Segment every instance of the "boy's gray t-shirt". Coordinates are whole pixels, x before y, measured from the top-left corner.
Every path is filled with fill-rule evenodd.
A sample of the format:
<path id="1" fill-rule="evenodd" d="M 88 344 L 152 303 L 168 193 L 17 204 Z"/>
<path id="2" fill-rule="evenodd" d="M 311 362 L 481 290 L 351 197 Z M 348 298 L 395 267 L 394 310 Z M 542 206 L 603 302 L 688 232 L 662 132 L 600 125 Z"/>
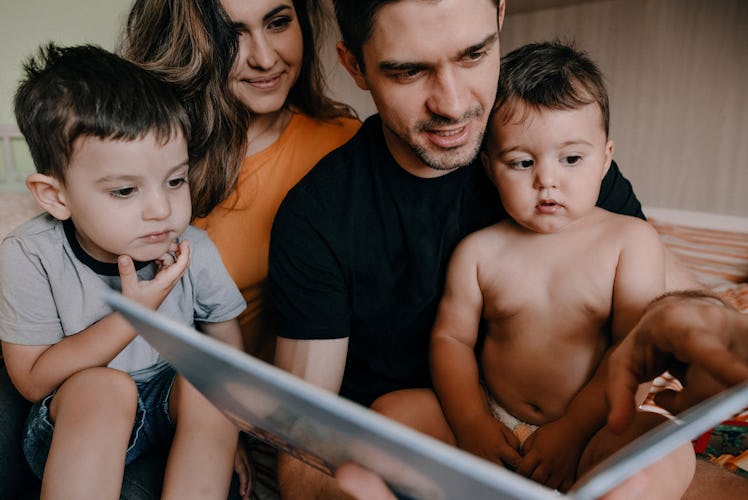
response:
<path id="1" fill-rule="evenodd" d="M 50 345 L 83 330 L 113 311 L 102 298 L 105 287 L 121 291 L 119 275 L 99 274 L 78 258 L 65 233 L 64 224 L 47 214 L 42 214 L 17 227 L 0 244 L 0 340 L 25 345 Z M 190 226 L 180 238 L 190 242 L 190 263 L 188 269 L 158 309 L 160 313 L 190 326 L 203 322 L 219 322 L 235 318 L 244 310 L 246 303 L 225 268 L 215 246 L 203 230 Z M 139 335 L 107 366 L 129 373 L 137 381 L 146 380 L 162 369 L 165 363 L 158 353 Z M 139 280 L 152 280 L 156 271 L 156 263 L 150 263 L 137 270 Z"/>

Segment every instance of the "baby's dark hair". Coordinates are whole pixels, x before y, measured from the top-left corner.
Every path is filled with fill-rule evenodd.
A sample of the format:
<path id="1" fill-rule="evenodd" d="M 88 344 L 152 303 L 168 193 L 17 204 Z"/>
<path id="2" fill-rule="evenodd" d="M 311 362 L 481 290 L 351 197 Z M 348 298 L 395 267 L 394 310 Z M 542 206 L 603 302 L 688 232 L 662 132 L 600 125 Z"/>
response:
<path id="1" fill-rule="evenodd" d="M 602 112 L 605 135 L 609 135 L 609 100 L 602 73 L 594 62 L 583 52 L 576 49 L 572 43 L 554 41 L 528 44 L 512 51 L 502 58 L 497 96 L 494 111 L 508 106 L 510 111 L 503 116 L 507 117 L 512 116 L 513 107 L 519 104 L 528 105 L 532 108 L 561 109 L 573 109 L 596 102 Z"/>
<path id="2" fill-rule="evenodd" d="M 153 132 L 158 140 L 166 143 L 180 131 L 189 142 L 191 128 L 189 118 L 172 87 L 146 70 L 99 47 L 91 45 L 59 47 L 51 43 L 40 47 L 38 54 L 29 58 L 23 65 L 25 76 L 15 93 L 14 110 L 18 125 L 28 144 L 37 171 L 64 181 L 64 173 L 71 160 L 74 142 L 80 137 L 89 136 L 104 139 L 131 141 Z"/>

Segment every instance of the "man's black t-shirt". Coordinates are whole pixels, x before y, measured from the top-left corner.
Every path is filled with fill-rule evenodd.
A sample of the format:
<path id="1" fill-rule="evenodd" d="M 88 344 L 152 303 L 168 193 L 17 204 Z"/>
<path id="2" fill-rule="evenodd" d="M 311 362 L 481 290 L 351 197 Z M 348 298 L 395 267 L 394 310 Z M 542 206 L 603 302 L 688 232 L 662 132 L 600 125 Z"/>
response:
<path id="1" fill-rule="evenodd" d="M 505 215 L 497 192 L 478 161 L 437 178 L 425 179 L 409 174 L 397 164 L 386 146 L 378 114 L 366 120 L 359 132 L 350 141 L 327 156 L 289 192 L 276 217 L 271 235 L 269 276 L 272 298 L 277 312 L 278 336 L 295 339 L 325 339 L 350 338 L 341 395 L 367 406 L 381 395 L 399 389 L 430 386 L 428 347 L 432 325 L 443 289 L 449 257 L 460 240 L 470 233 L 500 220 Z M 598 205 L 614 212 L 642 217 L 641 207 L 629 184 L 614 163 L 603 181 Z"/>

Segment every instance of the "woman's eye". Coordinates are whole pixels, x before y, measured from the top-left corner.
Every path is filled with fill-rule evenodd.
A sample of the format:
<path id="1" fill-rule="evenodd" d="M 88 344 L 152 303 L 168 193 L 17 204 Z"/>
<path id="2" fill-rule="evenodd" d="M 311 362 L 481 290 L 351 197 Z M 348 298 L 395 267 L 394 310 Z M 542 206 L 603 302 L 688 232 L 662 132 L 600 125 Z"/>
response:
<path id="1" fill-rule="evenodd" d="M 277 32 L 285 30 L 292 22 L 292 18 L 288 16 L 277 17 L 273 19 L 266 25 L 269 30 Z"/>

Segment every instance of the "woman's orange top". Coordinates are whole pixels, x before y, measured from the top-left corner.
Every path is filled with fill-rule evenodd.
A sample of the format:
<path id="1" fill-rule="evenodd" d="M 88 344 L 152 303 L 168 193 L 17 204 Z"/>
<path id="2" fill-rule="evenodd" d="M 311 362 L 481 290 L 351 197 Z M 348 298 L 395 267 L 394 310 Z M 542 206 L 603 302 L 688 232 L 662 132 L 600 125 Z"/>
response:
<path id="1" fill-rule="evenodd" d="M 321 121 L 296 112 L 278 139 L 270 147 L 245 159 L 237 181 L 237 186 L 230 196 L 206 217 L 195 221 L 195 225 L 207 231 L 217 247 L 225 266 L 241 291 L 248 306 L 239 318 L 246 352 L 271 362 L 275 344 L 275 330 L 268 304 L 267 282 L 269 241 L 272 223 L 280 204 L 289 190 L 325 155 L 349 140 L 360 127 L 360 121 L 344 117 L 333 121 Z"/>

